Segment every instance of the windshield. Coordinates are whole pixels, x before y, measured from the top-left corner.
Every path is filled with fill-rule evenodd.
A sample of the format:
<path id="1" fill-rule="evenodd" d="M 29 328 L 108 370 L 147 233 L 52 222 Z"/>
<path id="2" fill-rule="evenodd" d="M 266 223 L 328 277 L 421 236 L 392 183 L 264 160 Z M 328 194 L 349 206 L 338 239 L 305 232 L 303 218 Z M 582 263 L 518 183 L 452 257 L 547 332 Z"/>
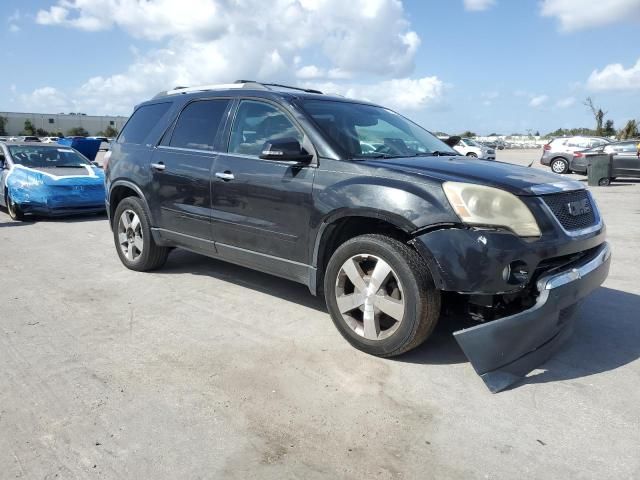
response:
<path id="1" fill-rule="evenodd" d="M 465 138 L 463 139 L 466 144 L 470 146 L 480 146 L 477 142 L 469 138 Z"/>
<path id="2" fill-rule="evenodd" d="M 343 150 L 349 158 L 387 158 L 437 154 L 446 155 L 458 155 L 455 151 L 430 133 L 396 113 L 381 107 L 345 102 L 325 100 L 306 100 L 302 105 L 305 111 L 311 116 L 323 133 Z"/>
<path id="3" fill-rule="evenodd" d="M 13 162 L 24 166 L 33 168 L 52 167 L 82 167 L 87 165 L 91 165 L 87 159 L 71 148 L 59 147 L 31 146 L 18 146 L 14 145 L 8 147 Z"/>

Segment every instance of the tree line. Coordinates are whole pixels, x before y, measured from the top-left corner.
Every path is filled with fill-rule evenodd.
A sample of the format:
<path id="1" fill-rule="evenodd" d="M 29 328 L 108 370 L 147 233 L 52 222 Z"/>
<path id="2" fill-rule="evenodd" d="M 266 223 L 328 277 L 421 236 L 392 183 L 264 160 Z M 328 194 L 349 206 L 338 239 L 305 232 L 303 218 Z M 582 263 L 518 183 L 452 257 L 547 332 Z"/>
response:
<path id="1" fill-rule="evenodd" d="M 41 136 L 39 137 L 50 136 L 65 137 L 62 131 L 50 131 L 40 128 L 35 128 L 31 120 L 25 120 L 23 129 L 18 135 L 25 136 Z M 89 136 L 89 132 L 82 127 L 74 127 L 66 131 L 66 136 Z M 117 129 L 109 125 L 102 131 L 98 132 L 96 136 L 111 137 L 116 137 L 119 133 Z M 0 116 L 0 136 L 7 136 L 6 130 L 7 118 Z"/>

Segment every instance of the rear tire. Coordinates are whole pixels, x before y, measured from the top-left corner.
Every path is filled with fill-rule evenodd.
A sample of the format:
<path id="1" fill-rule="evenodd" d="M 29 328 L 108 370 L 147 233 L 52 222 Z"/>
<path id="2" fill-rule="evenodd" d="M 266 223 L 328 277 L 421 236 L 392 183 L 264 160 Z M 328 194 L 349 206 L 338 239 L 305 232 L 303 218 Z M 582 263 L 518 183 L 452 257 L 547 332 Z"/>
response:
<path id="1" fill-rule="evenodd" d="M 602 178 L 598 181 L 598 185 L 601 186 L 609 186 L 611 182 L 612 179 L 610 178 Z"/>
<path id="2" fill-rule="evenodd" d="M 152 235 L 150 222 L 142 202 L 139 198 L 134 196 L 123 199 L 118 205 L 113 216 L 113 233 L 116 250 L 124 266 L 134 271 L 150 271 L 161 267 L 166 262 L 169 252 L 169 248 L 158 246 L 155 242 Z"/>
<path id="3" fill-rule="evenodd" d="M 567 161 L 563 159 L 559 158 L 556 158 L 551 161 L 550 167 L 553 172 L 557 174 L 565 174 L 569 172 L 569 166 Z"/>
<path id="4" fill-rule="evenodd" d="M 337 329 L 352 346 L 372 355 L 387 357 L 399 355 L 420 345 L 430 336 L 440 316 L 440 292 L 436 289 L 426 264 L 416 251 L 400 241 L 383 235 L 372 234 L 356 237 L 342 244 L 331 257 L 326 269 L 324 281 L 324 291 L 328 310 Z"/>
<path id="5" fill-rule="evenodd" d="M 7 210 L 11 218 L 16 221 L 24 221 L 24 214 L 19 205 L 15 203 L 7 191 L 5 198 L 5 202 L 7 206 Z"/>

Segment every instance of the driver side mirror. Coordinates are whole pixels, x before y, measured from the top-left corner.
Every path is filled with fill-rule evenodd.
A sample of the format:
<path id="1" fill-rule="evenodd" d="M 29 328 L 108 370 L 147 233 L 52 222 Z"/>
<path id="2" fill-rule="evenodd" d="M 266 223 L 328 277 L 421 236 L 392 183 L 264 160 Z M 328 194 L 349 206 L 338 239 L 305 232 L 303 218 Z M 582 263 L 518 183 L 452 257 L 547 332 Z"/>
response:
<path id="1" fill-rule="evenodd" d="M 461 137 L 459 136 L 452 136 L 444 140 L 444 143 L 451 147 L 453 147 L 457 145 L 461 140 Z"/>
<path id="2" fill-rule="evenodd" d="M 309 163 L 313 157 L 313 156 L 304 150 L 297 139 L 291 138 L 283 138 L 270 140 L 264 143 L 261 154 L 260 153 L 259 158 L 267 160 L 288 161 L 292 162 Z"/>

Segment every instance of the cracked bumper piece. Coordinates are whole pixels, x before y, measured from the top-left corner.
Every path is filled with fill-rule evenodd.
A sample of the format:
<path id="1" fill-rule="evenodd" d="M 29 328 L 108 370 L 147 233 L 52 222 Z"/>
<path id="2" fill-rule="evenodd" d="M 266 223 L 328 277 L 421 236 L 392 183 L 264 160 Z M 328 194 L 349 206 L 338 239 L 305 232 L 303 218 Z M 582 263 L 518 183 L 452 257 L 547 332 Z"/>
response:
<path id="1" fill-rule="evenodd" d="M 540 278 L 536 284 L 540 293 L 535 305 L 528 310 L 466 329 L 454 332 L 454 337 L 478 374 L 493 393 L 501 391 L 519 380 L 545 361 L 570 337 L 573 328 L 575 304 L 602 284 L 608 275 L 611 256 L 609 244 L 605 242 L 593 255 L 567 270 Z"/>

